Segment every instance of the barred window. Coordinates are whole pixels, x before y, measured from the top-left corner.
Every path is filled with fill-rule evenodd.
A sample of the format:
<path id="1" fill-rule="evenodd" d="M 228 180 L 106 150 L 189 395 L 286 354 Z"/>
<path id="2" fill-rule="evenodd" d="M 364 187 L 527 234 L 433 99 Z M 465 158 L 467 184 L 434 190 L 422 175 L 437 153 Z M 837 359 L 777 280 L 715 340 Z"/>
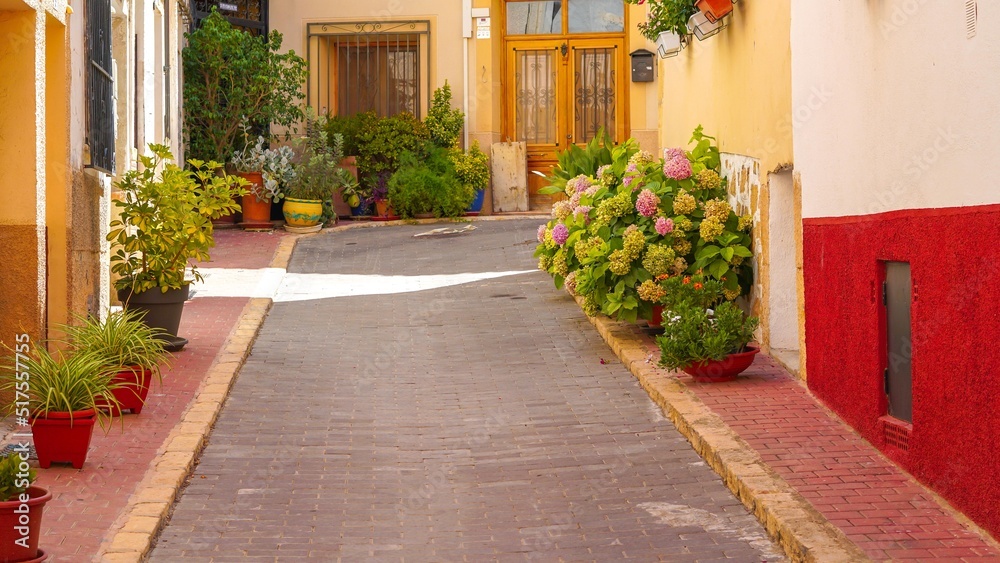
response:
<path id="1" fill-rule="evenodd" d="M 191 6 L 194 14 L 193 28 L 198 27 L 201 21 L 209 15 L 213 6 L 235 27 L 242 29 L 256 35 L 265 35 L 268 31 L 268 0 L 194 0 Z"/>
<path id="2" fill-rule="evenodd" d="M 389 116 L 404 112 L 420 117 L 427 106 L 430 85 L 429 64 L 429 22 L 423 21 L 374 23 L 332 23 L 310 24 L 308 30 L 310 81 L 308 102 L 320 112 L 339 115 L 352 115 L 359 112 L 372 111 L 381 116 Z"/>
<path id="3" fill-rule="evenodd" d="M 115 128 L 114 83 L 112 75 L 111 20 L 110 0 L 89 0 L 87 4 L 86 34 L 87 40 L 87 58 L 89 63 L 87 67 L 87 140 L 91 157 L 91 167 L 111 174 L 114 169 L 115 147 Z"/>

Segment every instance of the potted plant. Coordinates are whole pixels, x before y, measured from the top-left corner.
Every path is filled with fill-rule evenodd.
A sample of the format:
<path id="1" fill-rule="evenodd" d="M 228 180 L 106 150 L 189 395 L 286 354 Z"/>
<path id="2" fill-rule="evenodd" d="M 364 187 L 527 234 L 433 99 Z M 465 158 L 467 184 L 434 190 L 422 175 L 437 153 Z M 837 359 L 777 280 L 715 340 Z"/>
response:
<path id="1" fill-rule="evenodd" d="M 188 157 L 208 161 L 222 162 L 240 148 L 241 125 L 244 121 L 266 127 L 273 124 L 292 129 L 303 117 L 301 104 L 307 64 L 292 49 L 282 53 L 282 34 L 272 30 L 265 38 L 234 27 L 213 7 L 210 15 L 201 21 L 195 30 L 186 34 L 186 45 L 182 52 L 184 81 L 183 85 L 184 131 Z"/>
<path id="2" fill-rule="evenodd" d="M 117 371 L 111 383 L 115 384 L 112 392 L 118 404 L 110 413 L 116 415 L 127 409 L 136 414 L 140 414 L 146 400 L 152 378 L 162 382 L 160 364 L 165 362 L 169 355 L 164 348 L 158 329 L 148 327 L 141 319 L 141 314 L 136 311 L 123 310 L 109 313 L 106 319 L 102 321 L 96 318 L 79 318 L 80 324 L 61 327 L 73 348 L 79 351 L 93 353 L 103 359 L 104 365 Z"/>
<path id="3" fill-rule="evenodd" d="M 716 23 L 720 21 L 726 16 L 730 14 L 733 10 L 733 4 L 735 4 L 735 0 L 696 0 L 696 6 L 709 22 Z"/>
<path id="4" fill-rule="evenodd" d="M 693 0 L 625 0 L 629 4 L 641 4 L 645 2 L 648 6 L 648 17 L 646 22 L 641 22 L 637 26 L 643 36 L 657 44 L 657 51 L 662 59 L 677 55 L 686 46 L 689 33 L 687 23 L 697 9 Z"/>
<path id="5" fill-rule="evenodd" d="M 234 152 L 230 160 L 236 175 L 246 180 L 249 184 L 249 191 L 242 197 L 243 223 L 244 229 L 269 229 L 273 227 L 270 219 L 272 203 L 277 203 L 284 195 L 281 188 L 294 178 L 295 172 L 293 161 L 294 155 L 290 147 L 284 146 L 274 149 L 266 148 L 267 140 L 262 136 L 258 136 L 254 144 L 249 143 L 248 126 L 244 124 L 244 137 L 247 141 L 242 150 Z"/>
<path id="6" fill-rule="evenodd" d="M 112 391 L 121 385 L 111 382 L 117 371 L 108 366 L 104 358 L 92 352 L 50 353 L 42 346 L 27 354 L 17 354 L 16 369 L 7 370 L 1 388 L 17 398 L 10 407 L 19 417 L 26 416 L 30 422 L 39 465 L 47 469 L 53 461 L 68 462 L 79 470 L 85 462 L 95 422 L 100 422 L 104 429 L 111 413 L 98 407 L 105 405 L 116 408 L 118 404 Z M 20 378 L 26 374 L 30 377 L 30 385 L 24 385 Z M 18 401 L 27 403 L 26 407 L 17 408 Z"/>
<path id="7" fill-rule="evenodd" d="M 489 160 L 487 155 L 481 150 L 477 141 L 473 141 L 471 148 L 466 152 L 456 149 L 452 152 L 452 160 L 456 175 L 460 182 L 474 191 L 475 197 L 466 212 L 467 215 L 478 215 L 482 208 L 485 191 L 489 185 L 490 179 Z"/>
<path id="8" fill-rule="evenodd" d="M 33 485 L 36 478 L 36 471 L 28 465 L 28 450 L 25 443 L 22 448 L 16 446 L 15 451 L 0 457 L 0 561 L 23 562 L 45 561 L 46 557 L 45 553 L 37 548 L 41 532 L 41 525 L 45 504 L 52 499 L 52 494 L 44 488 Z"/>
<path id="9" fill-rule="evenodd" d="M 286 222 L 286 229 L 297 231 L 304 229 L 311 231 L 317 231 L 322 228 L 323 216 L 323 202 L 331 199 L 337 187 L 354 179 L 352 174 L 338 165 L 342 157 L 343 138 L 337 133 L 333 142 L 328 143 L 325 118 L 312 115 L 307 120 L 305 136 L 298 142 L 301 147 L 295 173 L 288 185 L 286 201 L 283 206 L 283 212 Z"/>
<path id="10" fill-rule="evenodd" d="M 733 301 L 724 299 L 721 284 L 714 280 L 693 276 L 675 276 L 664 303 L 663 334 L 656 339 L 661 351 L 659 366 L 670 369 L 681 369 L 698 381 L 709 382 L 730 381 L 750 366 L 759 349 L 749 344 L 758 325 L 758 318 L 746 315 Z"/>
<path id="11" fill-rule="evenodd" d="M 360 151 L 362 132 L 371 129 L 380 118 L 372 111 L 355 114 L 351 116 L 330 116 L 326 122 L 327 139 L 332 145 L 338 133 L 343 140 L 342 151 L 343 157 L 339 163 L 340 167 L 348 171 L 352 174 L 355 184 L 359 178 L 358 156 Z M 333 208 L 337 215 L 346 216 L 351 215 L 351 207 L 347 204 L 345 195 L 339 189 L 332 199 Z"/>
<path id="12" fill-rule="evenodd" d="M 400 158 L 400 168 L 390 179 L 388 196 L 398 213 L 405 218 L 426 216 L 441 217 L 457 217 L 462 215 L 474 199 L 472 188 L 461 183 L 456 175 L 450 154 L 451 150 L 438 147 L 429 142 L 419 154 L 405 152 Z"/>
<path id="13" fill-rule="evenodd" d="M 116 203 L 120 211 L 120 219 L 112 221 L 107 239 L 116 245 L 111 258 L 113 272 L 121 276 L 115 283 L 119 299 L 127 309 L 137 309 L 144 312 L 143 321 L 151 327 L 160 329 L 169 349 L 179 350 L 187 341 L 176 336 L 184 303 L 188 297 L 190 282 L 201 278 L 191 260 L 204 261 L 209 258 L 209 250 L 214 245 L 212 220 L 239 208 L 233 199 L 244 194 L 245 180 L 215 172 L 222 165 L 217 162 L 189 161 L 191 169 L 186 171 L 173 163 L 169 147 L 153 143 L 149 147 L 151 155 L 139 156 L 140 169 L 128 171 L 116 186 L 123 193 Z M 191 272 L 189 279 L 186 272 L 189 267 Z"/>
<path id="14" fill-rule="evenodd" d="M 379 221 L 399 220 L 399 216 L 397 215 L 388 195 L 389 189 L 388 185 L 391 175 L 386 170 L 378 175 L 372 192 L 372 196 L 377 214 L 371 219 Z"/>

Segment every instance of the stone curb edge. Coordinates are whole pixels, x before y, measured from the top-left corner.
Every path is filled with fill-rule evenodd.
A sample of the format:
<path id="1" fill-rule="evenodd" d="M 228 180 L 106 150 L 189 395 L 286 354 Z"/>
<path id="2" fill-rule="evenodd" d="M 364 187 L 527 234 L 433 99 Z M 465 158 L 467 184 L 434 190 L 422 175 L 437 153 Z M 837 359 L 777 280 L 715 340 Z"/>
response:
<path id="1" fill-rule="evenodd" d="M 853 562 L 870 560 L 861 550 L 823 516 L 800 494 L 761 460 L 757 452 L 737 435 L 722 419 L 690 392 L 684 384 L 651 361 L 649 352 L 640 337 L 622 323 L 602 316 L 589 318 L 607 344 L 638 380 L 653 401 L 659 405 L 700 456 L 721 476 L 725 484 L 759 521 L 793 561 L 816 562 Z"/>
<path id="2" fill-rule="evenodd" d="M 154 539 L 167 520 L 176 497 L 193 468 L 221 411 L 230 389 L 245 361 L 272 304 L 270 299 L 254 298 L 249 300 L 181 419 L 170 432 L 148 468 L 144 477 L 130 497 L 127 506 L 112 528 L 114 535 L 105 539 L 95 560 L 112 563 L 137 563 L 143 561 L 152 547 Z M 290 237 L 282 239 L 272 259 L 271 268 L 286 268 L 298 237 Z"/>

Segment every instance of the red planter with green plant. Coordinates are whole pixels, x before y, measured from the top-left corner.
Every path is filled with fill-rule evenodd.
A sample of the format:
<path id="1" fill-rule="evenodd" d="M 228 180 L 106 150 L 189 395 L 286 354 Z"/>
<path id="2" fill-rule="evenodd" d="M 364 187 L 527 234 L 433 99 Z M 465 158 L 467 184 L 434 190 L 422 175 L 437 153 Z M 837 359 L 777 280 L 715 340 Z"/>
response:
<path id="1" fill-rule="evenodd" d="M 41 534 L 41 523 L 45 504 L 52 499 L 52 494 L 44 488 L 31 485 L 36 477 L 36 472 L 27 463 L 27 450 L 11 453 L 0 459 L 0 500 L 0 540 L 0 562 L 23 562 L 44 561 L 47 557 L 45 553 L 37 548 Z"/>
<path id="2" fill-rule="evenodd" d="M 31 419 L 32 433 L 40 467 L 49 468 L 52 462 L 70 462 L 75 469 L 82 469 L 86 459 L 98 411 L 92 409 L 73 412 L 51 412 L 44 416 L 38 416 Z"/>

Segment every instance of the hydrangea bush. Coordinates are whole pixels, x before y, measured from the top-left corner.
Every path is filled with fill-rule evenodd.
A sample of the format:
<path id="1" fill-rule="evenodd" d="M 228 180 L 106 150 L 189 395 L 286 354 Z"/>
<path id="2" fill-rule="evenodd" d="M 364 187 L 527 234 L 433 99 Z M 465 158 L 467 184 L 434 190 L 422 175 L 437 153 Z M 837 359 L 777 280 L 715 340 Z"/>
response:
<path id="1" fill-rule="evenodd" d="M 539 227 L 536 253 L 540 268 L 553 276 L 555 284 L 582 298 L 587 315 L 602 313 L 627 322 L 649 316 L 651 307 L 666 298 L 669 278 L 699 273 L 718 282 L 729 301 L 749 291 L 752 280 L 750 237 L 751 218 L 736 215 L 727 200 L 726 183 L 719 173 L 721 162 L 718 149 L 699 125 L 690 141 L 695 145 L 689 152 L 681 148 L 666 149 L 663 160 L 639 149 L 634 139 L 613 147 L 604 134 L 584 149 L 574 147 L 560 156 L 560 163 L 553 175 L 551 185 L 541 193 L 565 193 L 566 198 L 553 204 L 551 221 Z"/>

